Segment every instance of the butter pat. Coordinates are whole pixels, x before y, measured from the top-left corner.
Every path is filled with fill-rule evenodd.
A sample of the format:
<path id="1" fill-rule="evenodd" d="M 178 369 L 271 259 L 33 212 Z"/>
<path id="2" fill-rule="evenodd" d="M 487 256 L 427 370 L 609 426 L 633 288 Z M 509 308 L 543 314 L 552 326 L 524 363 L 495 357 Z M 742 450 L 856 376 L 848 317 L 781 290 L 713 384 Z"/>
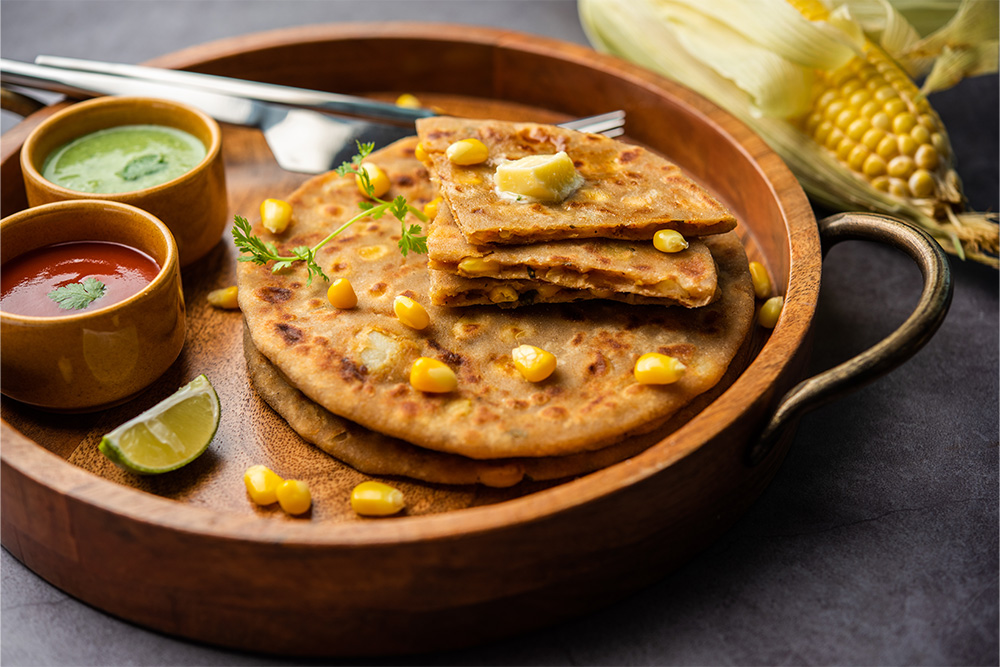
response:
<path id="1" fill-rule="evenodd" d="M 549 155 L 534 155 L 502 163 L 496 168 L 495 181 L 497 194 L 502 198 L 517 201 L 559 202 L 565 199 L 583 184 L 584 180 L 565 151 Z"/>

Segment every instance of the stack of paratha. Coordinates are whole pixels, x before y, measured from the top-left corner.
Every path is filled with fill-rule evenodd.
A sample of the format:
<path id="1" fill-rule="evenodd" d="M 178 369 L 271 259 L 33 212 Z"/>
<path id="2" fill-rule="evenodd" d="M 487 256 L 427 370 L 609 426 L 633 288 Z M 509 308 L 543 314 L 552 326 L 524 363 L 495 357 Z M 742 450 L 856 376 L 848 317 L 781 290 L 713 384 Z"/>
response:
<path id="1" fill-rule="evenodd" d="M 676 166 L 639 146 L 628 145 L 600 135 L 581 133 L 549 125 L 434 117 L 416 123 L 425 162 L 443 198 L 428 239 L 432 302 L 441 305 L 495 304 L 504 307 L 599 298 L 641 304 L 704 306 L 716 298 L 716 265 L 701 237 L 728 232 L 736 226 L 735 216 Z M 564 167 L 576 173 L 557 182 L 576 185 L 567 195 L 551 202 L 501 189 L 499 170 L 521 161 L 563 155 Z M 488 150 L 488 159 L 473 165 L 455 164 L 446 153 L 450 145 L 463 140 L 480 140 Z M 654 232 L 670 228 L 688 237 L 688 249 L 674 253 L 662 253 L 653 246 Z M 534 180 L 535 191 L 547 191 Z"/>
<path id="2" fill-rule="evenodd" d="M 365 473 L 399 475 L 439 483 L 508 486 L 524 478 L 549 479 L 588 472 L 626 458 L 656 441 L 658 436 L 630 437 L 688 417 L 682 410 L 717 384 L 746 338 L 753 313 L 753 296 L 743 247 L 733 233 L 707 235 L 688 261 L 700 268 L 710 259 L 714 276 L 709 304 L 694 308 L 648 303 L 626 303 L 600 298 L 560 303 L 525 304 L 513 310 L 493 305 L 437 306 L 431 298 L 432 281 L 427 255 L 398 253 L 400 223 L 392 216 L 358 222 L 325 246 L 316 257 L 331 278 L 348 277 L 359 297 L 356 308 L 341 311 L 328 304 L 324 280 L 309 281 L 302 263 L 280 272 L 247 262 L 238 264 L 239 295 L 246 326 L 245 346 L 251 379 L 262 397 L 304 438 Z M 363 199 L 352 178 L 329 173 L 309 180 L 287 199 L 294 209 L 288 230 L 272 235 L 258 223 L 253 232 L 285 254 L 298 245 L 312 246 L 357 212 Z M 415 155 L 416 137 L 395 143 L 367 157 L 385 171 L 393 184 L 385 199 L 401 195 L 417 208 L 437 197 L 438 186 Z M 447 394 L 427 394 L 414 389 L 407 381 L 413 361 L 422 356 L 438 359 L 456 371 L 459 388 Z M 640 385 L 633 378 L 635 359 L 649 351 L 678 357 L 688 368 L 683 378 L 673 385 Z M 513 366 L 510 349 L 522 344 L 536 345 L 556 355 L 557 370 L 543 382 L 528 383 Z M 614 291 L 615 281 L 632 280 L 628 272 L 657 272 L 661 269 L 621 257 L 608 257 L 613 269 L 568 289 Z M 401 293 L 425 305 L 431 325 L 420 332 L 405 326 L 394 316 L 392 302 Z M 574 253 L 596 265 L 610 252 L 588 241 L 574 242 Z M 541 261 L 558 261 L 564 240 L 537 242 Z M 457 238 L 454 226 L 439 215 L 430 225 L 431 238 Z M 680 284 L 689 271 L 679 266 L 670 270 Z M 462 199 L 451 195 L 448 210 L 458 210 Z M 683 224 L 709 226 L 712 222 L 684 220 Z M 460 247 L 489 248 L 486 241 Z M 442 193 L 449 186 L 439 172 Z M 622 193 L 607 194 L 609 204 Z M 497 276 L 507 285 L 512 275 Z"/>

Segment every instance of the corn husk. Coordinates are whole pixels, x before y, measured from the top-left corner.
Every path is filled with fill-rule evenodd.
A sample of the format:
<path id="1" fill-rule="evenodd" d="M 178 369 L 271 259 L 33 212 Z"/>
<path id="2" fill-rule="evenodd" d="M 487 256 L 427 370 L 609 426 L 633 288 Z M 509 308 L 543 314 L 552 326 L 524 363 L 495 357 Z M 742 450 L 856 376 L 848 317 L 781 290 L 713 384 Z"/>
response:
<path id="1" fill-rule="evenodd" d="M 941 198 L 934 201 L 899 198 L 876 188 L 840 163 L 833 153 L 803 132 L 801 120 L 808 107 L 817 73 L 836 70 L 874 43 L 912 77 L 927 76 L 922 91 L 939 90 L 973 74 L 996 71 L 996 58 L 988 58 L 996 49 L 996 0 L 963 0 L 949 4 L 950 14 L 939 10 L 941 3 L 926 0 L 838 0 L 824 3 L 829 11 L 824 20 L 811 21 L 785 0 L 579 0 L 582 27 L 594 47 L 642 65 L 695 90 L 747 123 L 784 159 L 813 200 L 835 210 L 872 210 L 893 215 L 928 230 L 949 252 L 997 267 L 998 235 L 995 215 L 964 211 L 960 180 L 950 165 L 939 187 Z"/>

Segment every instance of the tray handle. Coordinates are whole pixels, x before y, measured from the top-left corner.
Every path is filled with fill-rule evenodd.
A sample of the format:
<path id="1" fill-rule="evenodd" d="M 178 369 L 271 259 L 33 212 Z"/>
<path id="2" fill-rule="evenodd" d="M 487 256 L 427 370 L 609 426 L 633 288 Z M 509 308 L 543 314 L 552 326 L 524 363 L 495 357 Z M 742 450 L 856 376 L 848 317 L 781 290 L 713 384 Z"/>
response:
<path id="1" fill-rule="evenodd" d="M 909 255 L 920 268 L 924 284 L 919 302 L 907 320 L 890 335 L 857 356 L 797 384 L 782 397 L 770 420 L 748 450 L 747 461 L 750 466 L 760 463 L 773 448 L 785 427 L 804 413 L 831 401 L 884 375 L 912 357 L 934 334 L 942 322 L 950 305 L 953 289 L 949 266 L 945 255 L 938 243 L 927 233 L 888 216 L 871 213 L 850 212 L 837 214 L 818 221 L 823 256 L 836 244 L 846 240 L 868 240 L 892 246 Z"/>

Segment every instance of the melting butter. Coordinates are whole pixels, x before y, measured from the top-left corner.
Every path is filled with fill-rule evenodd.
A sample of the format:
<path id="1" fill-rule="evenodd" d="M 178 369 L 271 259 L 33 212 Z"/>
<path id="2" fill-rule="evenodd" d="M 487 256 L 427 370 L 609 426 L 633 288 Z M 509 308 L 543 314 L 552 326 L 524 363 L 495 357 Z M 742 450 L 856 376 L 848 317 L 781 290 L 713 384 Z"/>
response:
<path id="1" fill-rule="evenodd" d="M 581 186 L 584 180 L 565 151 L 547 155 L 534 155 L 502 163 L 497 166 L 494 179 L 498 196 L 507 200 L 523 202 L 542 202 L 553 203 L 563 201 Z"/>

